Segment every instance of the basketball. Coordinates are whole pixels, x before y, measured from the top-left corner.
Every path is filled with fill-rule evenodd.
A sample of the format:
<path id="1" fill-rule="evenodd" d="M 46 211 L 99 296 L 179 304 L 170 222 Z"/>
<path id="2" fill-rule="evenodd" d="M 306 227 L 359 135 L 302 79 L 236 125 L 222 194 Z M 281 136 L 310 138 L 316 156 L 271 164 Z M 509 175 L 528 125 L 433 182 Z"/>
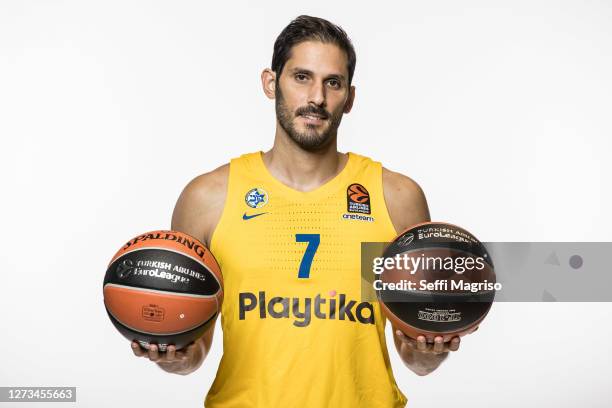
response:
<path id="1" fill-rule="evenodd" d="M 148 349 L 151 343 L 157 344 L 160 351 L 164 351 L 169 344 L 174 344 L 179 350 L 201 336 L 214 321 L 220 309 L 223 297 L 223 283 L 219 265 L 209 250 L 198 240 L 181 232 L 160 230 L 142 234 L 128 241 L 112 258 L 107 269 L 103 285 L 104 304 L 109 317 L 113 324 L 122 335 L 131 341 L 136 341 L 144 348 Z"/>
<path id="2" fill-rule="evenodd" d="M 381 286 L 377 293 L 382 311 L 394 327 L 414 339 L 423 334 L 429 343 L 437 336 L 442 336 L 446 343 L 456 336 L 463 336 L 474 331 L 483 320 L 491 307 L 498 284 L 495 276 L 493 263 L 484 245 L 465 229 L 451 224 L 436 222 L 426 222 L 412 227 L 403 232 L 386 248 L 382 258 L 385 263 L 384 269 L 380 274 Z"/>

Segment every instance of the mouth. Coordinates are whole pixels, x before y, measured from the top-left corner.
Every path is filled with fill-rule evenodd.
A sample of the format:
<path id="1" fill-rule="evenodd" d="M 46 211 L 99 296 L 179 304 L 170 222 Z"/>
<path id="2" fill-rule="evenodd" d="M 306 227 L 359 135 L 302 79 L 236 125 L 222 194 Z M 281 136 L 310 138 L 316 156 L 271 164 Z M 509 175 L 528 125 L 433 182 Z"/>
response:
<path id="1" fill-rule="evenodd" d="M 327 118 L 323 116 L 315 114 L 304 114 L 299 116 L 307 123 L 305 124 L 317 125 L 323 123 Z"/>

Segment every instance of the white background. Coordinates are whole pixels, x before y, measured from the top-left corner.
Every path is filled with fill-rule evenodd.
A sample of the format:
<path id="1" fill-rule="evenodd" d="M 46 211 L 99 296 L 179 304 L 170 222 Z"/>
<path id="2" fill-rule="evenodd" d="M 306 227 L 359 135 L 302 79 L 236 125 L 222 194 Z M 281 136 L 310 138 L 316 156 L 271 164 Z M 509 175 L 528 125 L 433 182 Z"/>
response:
<path id="1" fill-rule="evenodd" d="M 78 386 L 78 407 L 200 407 L 213 378 L 222 352 L 220 330 L 204 367 L 188 377 L 166 374 L 148 361 L 132 357 L 128 342 L 113 329 L 102 304 L 102 280 L 108 260 L 124 241 L 144 231 L 168 227 L 176 198 L 187 181 L 243 153 L 271 147 L 275 121 L 273 104 L 260 90 L 259 73 L 270 64 L 274 39 L 291 19 L 303 13 L 324 17 L 344 27 L 355 44 L 358 60 L 355 78 L 357 97 L 354 109 L 343 121 L 339 137 L 339 149 L 365 154 L 415 179 L 426 192 L 433 219 L 462 224 L 483 241 L 610 241 L 612 223 L 607 211 L 612 207 L 610 154 L 612 129 L 612 3 L 603 1 L 460 1 L 333 3 L 313 0 L 302 6 L 287 3 L 176 1 L 0 1 L 0 175 L 1 179 L 0 386 Z M 418 377 L 402 365 L 388 337 L 395 376 L 411 407 L 611 407 L 610 304 L 583 303 L 549 304 L 497 303 L 477 333 L 464 338 L 460 349 L 430 376 Z"/>

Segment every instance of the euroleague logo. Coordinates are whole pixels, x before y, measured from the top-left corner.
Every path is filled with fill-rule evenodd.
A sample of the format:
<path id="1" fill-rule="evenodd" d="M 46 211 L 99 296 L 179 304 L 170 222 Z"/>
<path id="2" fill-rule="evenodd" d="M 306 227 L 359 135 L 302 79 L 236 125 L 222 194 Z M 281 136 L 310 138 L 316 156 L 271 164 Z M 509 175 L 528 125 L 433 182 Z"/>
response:
<path id="1" fill-rule="evenodd" d="M 353 183 L 347 187 L 347 213 L 343 214 L 343 219 L 349 219 L 363 221 L 373 222 L 374 218 L 368 215 L 360 215 L 363 214 L 371 214 L 371 205 L 369 192 L 364 186 L 358 183 Z"/>
<path id="2" fill-rule="evenodd" d="M 413 233 L 409 233 L 404 235 L 397 241 L 398 246 L 403 247 L 404 247 L 408 245 L 413 242 L 414 238 L 414 234 Z"/>
<path id="3" fill-rule="evenodd" d="M 253 188 L 246 193 L 245 198 L 245 202 L 249 207 L 254 208 L 260 208 L 268 203 L 268 195 L 266 191 L 261 188 Z"/>
<path id="4" fill-rule="evenodd" d="M 366 188 L 360 184 L 356 183 L 352 183 L 347 189 L 347 211 L 355 213 L 369 214 L 371 213 L 370 204 L 370 197 L 368 192 Z"/>
<path id="5" fill-rule="evenodd" d="M 134 267 L 133 263 L 131 259 L 126 259 L 117 266 L 116 271 L 118 278 L 123 279 L 128 278 L 132 273 L 134 269 Z"/>

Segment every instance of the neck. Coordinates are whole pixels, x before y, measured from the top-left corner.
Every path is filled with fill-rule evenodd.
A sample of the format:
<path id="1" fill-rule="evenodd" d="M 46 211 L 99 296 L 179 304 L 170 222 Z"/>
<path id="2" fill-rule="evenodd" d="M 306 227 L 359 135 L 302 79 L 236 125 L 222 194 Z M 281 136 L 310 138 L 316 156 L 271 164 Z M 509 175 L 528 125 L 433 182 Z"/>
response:
<path id="1" fill-rule="evenodd" d="M 264 153 L 263 158 L 264 163 L 271 174 L 282 183 L 296 190 L 306 192 L 316 189 L 337 175 L 347 163 L 348 155 L 337 151 L 336 137 L 334 136 L 330 143 L 318 151 L 306 151 L 294 143 L 278 124 L 272 149 Z"/>

